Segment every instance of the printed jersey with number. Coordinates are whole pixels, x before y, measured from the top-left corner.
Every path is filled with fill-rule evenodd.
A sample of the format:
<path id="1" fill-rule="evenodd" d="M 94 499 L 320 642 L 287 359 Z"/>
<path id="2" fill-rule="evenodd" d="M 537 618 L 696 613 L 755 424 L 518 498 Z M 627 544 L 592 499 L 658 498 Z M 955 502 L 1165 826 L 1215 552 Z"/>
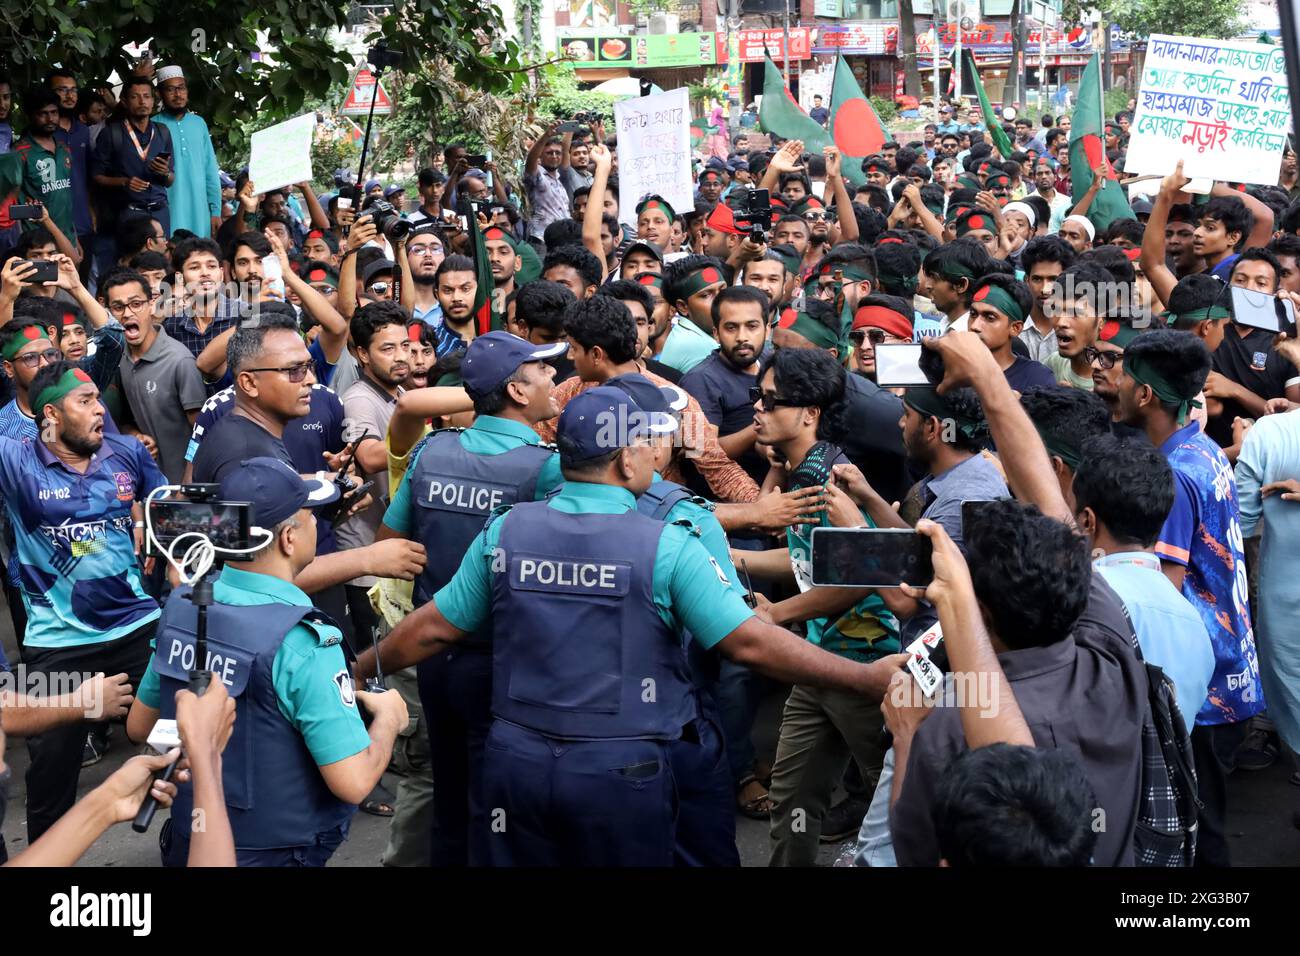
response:
<path id="1" fill-rule="evenodd" d="M 1201 616 L 1214 647 L 1215 669 L 1206 700 L 1197 716 L 1197 724 L 1208 725 L 1241 722 L 1265 709 L 1249 605 L 1244 549 L 1233 469 L 1218 446 L 1193 422 L 1173 434 L 1161 447 L 1175 475 L 1175 501 L 1154 549 L 1161 559 L 1187 567 L 1181 591 Z"/>
<path id="2" fill-rule="evenodd" d="M 143 590 L 134 542 L 132 504 L 167 482 L 141 443 L 133 437 L 108 434 L 84 474 L 67 467 L 41 444 L 0 437 L 0 491 L 14 536 L 23 598 L 29 618 L 25 644 L 31 647 L 69 647 L 115 640 L 159 616 L 158 604 Z"/>

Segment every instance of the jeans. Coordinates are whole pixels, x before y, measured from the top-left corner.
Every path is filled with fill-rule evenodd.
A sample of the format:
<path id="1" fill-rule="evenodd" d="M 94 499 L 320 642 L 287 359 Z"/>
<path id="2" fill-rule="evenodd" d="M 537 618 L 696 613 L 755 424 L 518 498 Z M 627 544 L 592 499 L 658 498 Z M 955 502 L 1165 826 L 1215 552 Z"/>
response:
<path id="1" fill-rule="evenodd" d="M 859 830 L 856 850 L 853 858 L 855 866 L 870 867 L 894 867 L 898 866 L 892 842 L 890 827 L 890 802 L 895 764 L 895 750 L 891 747 L 885 755 L 878 783 L 868 811 Z"/>

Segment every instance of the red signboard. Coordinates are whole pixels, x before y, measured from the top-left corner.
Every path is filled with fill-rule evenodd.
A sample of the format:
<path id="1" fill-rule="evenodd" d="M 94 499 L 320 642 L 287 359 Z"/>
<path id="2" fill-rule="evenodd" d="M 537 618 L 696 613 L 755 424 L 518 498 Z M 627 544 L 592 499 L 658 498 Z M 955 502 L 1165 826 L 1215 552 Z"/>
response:
<path id="1" fill-rule="evenodd" d="M 776 61 L 780 62 L 785 58 L 784 31 L 780 29 L 765 30 L 747 30 L 737 31 L 738 38 L 739 58 L 741 62 L 761 62 L 768 54 Z M 811 59 L 811 29 L 804 27 L 793 27 L 789 30 L 790 44 L 789 59 L 796 60 Z M 717 61 L 720 65 L 728 60 L 727 33 L 720 30 L 717 34 Z"/>

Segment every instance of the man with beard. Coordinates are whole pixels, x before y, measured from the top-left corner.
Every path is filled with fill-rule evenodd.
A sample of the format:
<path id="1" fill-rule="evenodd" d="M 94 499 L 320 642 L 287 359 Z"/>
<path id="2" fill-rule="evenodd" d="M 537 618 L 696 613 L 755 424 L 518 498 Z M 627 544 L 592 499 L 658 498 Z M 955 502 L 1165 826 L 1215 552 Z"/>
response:
<path id="1" fill-rule="evenodd" d="M 464 350 L 477 333 L 473 311 L 477 290 L 477 279 L 473 261 L 465 256 L 457 254 L 446 257 L 435 271 L 434 279 L 437 298 L 442 311 L 443 322 L 434 328 L 437 343 L 436 347 L 437 357 L 441 358 L 452 352 Z"/>
<path id="2" fill-rule="evenodd" d="M 170 218 L 166 190 L 174 180 L 171 163 L 174 152 L 169 128 L 151 121 L 154 105 L 154 91 L 150 79 L 133 75 L 125 81 L 120 98 L 125 105 L 125 118 L 108 121 L 96 140 L 92 168 L 94 181 L 104 191 L 115 220 L 127 209 L 143 212 L 160 221 L 166 235 L 171 235 Z"/>
<path id="3" fill-rule="evenodd" d="M 428 386 L 428 376 L 436 360 L 433 336 L 427 325 L 417 319 L 408 319 L 407 324 L 407 331 L 410 342 L 410 372 L 407 385 L 412 389 L 424 388 Z"/>
<path id="4" fill-rule="evenodd" d="M 442 324 L 442 309 L 437 295 L 435 275 L 446 254 L 445 244 L 434 222 L 426 221 L 415 225 L 405 240 L 405 245 L 409 282 L 404 283 L 403 293 L 406 298 L 408 288 L 412 297 L 409 306 L 412 316 L 432 326 Z"/>
<path id="5" fill-rule="evenodd" d="M 857 372 L 871 381 L 876 382 L 875 347 L 882 344 L 912 343 L 914 335 L 912 318 L 914 311 L 906 300 L 895 296 L 880 294 L 874 294 L 864 297 L 855 313 L 849 337 Z"/>
<path id="6" fill-rule="evenodd" d="M 521 261 L 514 243 L 505 231 L 495 226 L 486 230 L 483 237 L 494 281 L 493 299 L 494 303 L 493 310 L 504 314 L 506 299 L 516 291 L 516 273 L 520 271 Z"/>
<path id="7" fill-rule="evenodd" d="M 221 248 L 212 239 L 194 238 L 180 242 L 172 256 L 172 271 L 179 275 L 183 287 L 173 292 L 181 300 L 179 312 L 164 321 L 164 328 L 169 336 L 184 345 L 197 357 L 214 338 L 236 324 L 238 304 L 222 295 L 221 286 L 223 277 Z M 260 259 L 256 276 L 260 279 Z"/>
<path id="8" fill-rule="evenodd" d="M 143 589 L 134 533 L 132 507 L 167 482 L 141 443 L 128 436 L 104 434 L 105 416 L 97 388 L 86 372 L 61 359 L 40 370 L 30 382 L 31 409 L 45 424 L 37 440 L 22 442 L 0 436 L 0 486 L 21 572 L 23 602 L 28 615 L 23 662 L 32 673 L 124 673 L 134 687 L 147 666 L 150 642 L 160 611 Z M 27 774 L 27 828 L 34 841 L 74 804 L 87 729 L 77 721 L 28 739 L 31 761 Z"/>
<path id="9" fill-rule="evenodd" d="M 787 214 L 780 217 L 773 229 L 771 240 L 774 245 L 788 245 L 794 248 L 801 261 L 801 269 L 815 264 L 820 256 L 811 252 L 811 233 L 808 223 L 800 216 Z"/>
<path id="10" fill-rule="evenodd" d="M 768 318 L 773 318 L 782 304 L 788 300 L 787 287 L 792 276 L 787 270 L 786 258 L 774 251 L 767 251 L 759 258 L 748 261 L 742 269 L 741 278 L 742 285 L 756 289 L 764 293 L 767 298 L 769 311 Z"/>
<path id="11" fill-rule="evenodd" d="M 733 286 L 720 291 L 712 303 L 714 334 L 719 348 L 682 377 L 681 386 L 696 399 L 709 422 L 719 429 L 719 443 L 728 456 L 739 463 L 758 484 L 762 483 L 768 472 L 768 461 L 754 447 L 753 405 L 749 390 L 755 385 L 759 361 L 767 342 L 769 300 L 762 290 L 749 286 Z"/>
<path id="12" fill-rule="evenodd" d="M 47 77 L 47 83 L 58 99 L 59 118 L 55 136 L 69 152 L 71 160 L 72 204 L 75 233 L 68 237 L 80 244 L 84 261 L 90 258 L 93 229 L 89 197 L 91 140 L 89 127 L 78 116 L 79 90 L 75 76 L 66 68 L 54 68 Z"/>
<path id="13" fill-rule="evenodd" d="M 185 454 L 198 409 L 206 402 L 207 393 L 201 376 L 188 349 L 171 338 L 153 322 L 149 310 L 131 310 L 131 304 L 149 300 L 147 281 L 135 271 L 122 270 L 109 274 L 102 281 L 106 302 L 123 309 L 122 324 L 126 352 L 120 363 L 121 381 L 142 440 L 156 450 L 158 464 L 169 482 L 175 484 L 182 479 L 186 467 Z"/>
<path id="14" fill-rule="evenodd" d="M 221 225 L 221 188 L 219 168 L 206 123 L 202 118 L 188 110 L 188 88 L 181 67 L 165 66 L 156 71 L 155 78 L 164 109 L 156 121 L 169 129 L 176 152 L 173 163 L 175 178 L 167 193 L 172 230 L 185 228 L 200 236 L 216 234 Z"/>
<path id="15" fill-rule="evenodd" d="M 342 394 L 344 411 L 353 433 L 366 435 L 354 452 L 359 471 L 374 481 L 372 505 L 339 526 L 336 533 L 341 547 L 345 549 L 364 547 L 373 543 L 381 522 L 388 493 L 388 454 L 385 439 L 396 402 L 409 381 L 411 342 L 406 325 L 406 312 L 398 305 L 388 300 L 364 305 L 350 320 L 352 348 L 361 370 L 361 377 Z M 347 583 L 347 597 L 353 624 L 363 642 L 377 622 L 366 593 L 378 580 L 371 576 L 361 576 Z"/>

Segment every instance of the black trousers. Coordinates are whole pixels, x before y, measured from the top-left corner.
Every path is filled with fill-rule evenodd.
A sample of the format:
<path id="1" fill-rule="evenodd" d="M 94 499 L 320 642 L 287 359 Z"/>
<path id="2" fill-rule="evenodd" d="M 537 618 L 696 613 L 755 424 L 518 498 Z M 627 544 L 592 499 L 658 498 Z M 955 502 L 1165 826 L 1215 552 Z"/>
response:
<path id="1" fill-rule="evenodd" d="M 4 591 L 18 648 L 21 654 L 24 646 L 27 617 L 26 608 L 19 590 L 6 582 L 4 586 Z M 1 575 L 4 569 L 0 568 Z"/>
<path id="2" fill-rule="evenodd" d="M 1190 734 L 1198 783 L 1198 793 L 1203 806 L 1198 818 L 1198 837 L 1195 863 L 1197 867 L 1230 867 L 1230 852 L 1226 836 L 1227 818 L 1227 776 L 1235 766 L 1235 752 L 1247 736 L 1249 720 L 1235 723 L 1215 725 L 1195 725 Z"/>
<path id="3" fill-rule="evenodd" d="M 26 739 L 31 763 L 26 773 L 28 840 L 33 843 L 75 803 L 87 726 L 86 721 L 76 721 Z M 62 648 L 39 648 L 27 646 L 24 650 L 24 662 L 30 671 L 44 673 L 75 673 L 90 676 L 100 671 L 107 675 L 126 673 L 133 688 L 137 687 L 150 659 L 150 643 L 156 628 L 156 619 L 113 641 Z"/>

